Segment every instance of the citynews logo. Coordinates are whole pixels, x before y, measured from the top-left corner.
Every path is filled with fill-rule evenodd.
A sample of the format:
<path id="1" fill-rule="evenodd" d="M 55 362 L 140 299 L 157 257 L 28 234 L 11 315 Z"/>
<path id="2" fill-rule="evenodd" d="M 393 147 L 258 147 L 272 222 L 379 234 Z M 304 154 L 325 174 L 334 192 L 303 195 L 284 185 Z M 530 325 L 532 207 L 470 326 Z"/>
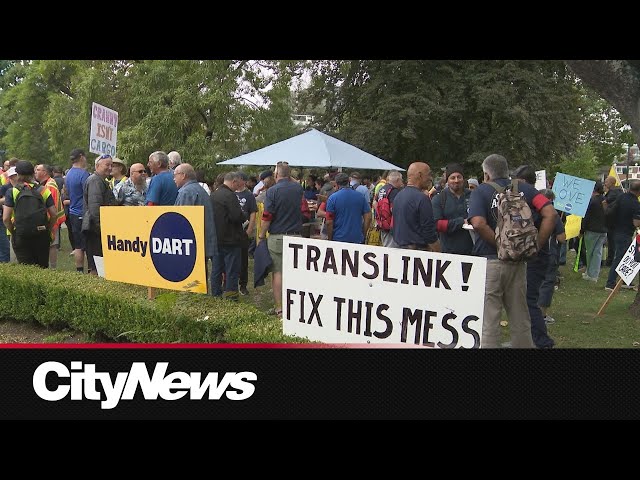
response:
<path id="1" fill-rule="evenodd" d="M 145 400 L 178 400 L 189 394 L 189 400 L 201 400 L 208 391 L 208 400 L 218 400 L 224 395 L 230 400 L 245 400 L 252 396 L 256 387 L 251 382 L 257 381 L 257 375 L 253 372 L 226 372 L 222 376 L 217 372 L 209 372 L 203 380 L 201 372 L 173 372 L 167 375 L 168 362 L 157 362 L 151 377 L 144 362 L 134 362 L 128 372 L 118 372 L 113 381 L 110 372 L 96 372 L 95 364 L 84 364 L 79 361 L 72 361 L 70 368 L 59 362 L 49 361 L 38 366 L 33 375 L 33 387 L 36 394 L 45 401 L 59 401 L 70 395 L 71 400 L 101 400 L 101 409 L 114 409 L 121 400 L 133 400 L 139 386 Z M 57 380 L 46 385 L 48 374 L 56 374 Z M 95 389 L 98 383 L 102 386 L 102 393 Z M 69 382 L 59 380 L 69 378 Z"/>

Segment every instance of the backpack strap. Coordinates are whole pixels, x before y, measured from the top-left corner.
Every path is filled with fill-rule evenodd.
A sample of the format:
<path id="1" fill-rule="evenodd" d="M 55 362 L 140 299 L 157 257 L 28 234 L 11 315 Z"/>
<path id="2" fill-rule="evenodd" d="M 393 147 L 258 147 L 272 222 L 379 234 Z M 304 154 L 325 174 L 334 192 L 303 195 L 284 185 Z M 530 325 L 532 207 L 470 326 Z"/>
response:
<path id="1" fill-rule="evenodd" d="M 486 183 L 492 187 L 499 193 L 503 193 L 506 189 L 506 187 L 503 187 L 498 184 L 494 182 L 484 182 Z"/>
<path id="2" fill-rule="evenodd" d="M 446 203 L 446 191 L 449 189 L 443 189 L 440 193 L 440 204 L 442 215 L 444 216 L 445 207 Z"/>

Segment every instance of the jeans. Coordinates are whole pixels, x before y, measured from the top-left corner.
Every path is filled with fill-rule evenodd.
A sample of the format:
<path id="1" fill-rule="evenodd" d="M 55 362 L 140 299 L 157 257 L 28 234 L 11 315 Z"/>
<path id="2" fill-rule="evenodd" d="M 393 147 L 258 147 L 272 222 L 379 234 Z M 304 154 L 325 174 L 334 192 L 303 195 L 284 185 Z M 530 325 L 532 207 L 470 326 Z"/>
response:
<path id="1" fill-rule="evenodd" d="M 614 232 L 613 240 L 613 244 L 615 248 L 615 251 L 613 263 L 611 265 L 606 285 L 606 287 L 613 288 L 615 287 L 617 281 L 618 275 L 615 271 L 619 263 L 623 257 L 632 240 L 630 236 L 625 235 L 621 235 Z"/>
<path id="2" fill-rule="evenodd" d="M 6 228 L 3 224 L 0 227 L 0 263 L 10 263 L 10 240 L 7 234 Z M 0 207 L 0 213 L 2 210 Z"/>
<path id="3" fill-rule="evenodd" d="M 586 272 L 589 277 L 596 279 L 599 277 L 601 266 L 603 247 L 606 240 L 606 233 L 602 233 L 589 231 L 586 231 L 584 235 L 584 241 L 586 245 L 587 264 L 587 268 Z"/>
<path id="4" fill-rule="evenodd" d="M 554 342 L 549 336 L 542 312 L 538 304 L 539 298 L 540 288 L 546 276 L 550 261 L 550 256 L 546 254 L 538 254 L 536 257 L 527 262 L 526 275 L 526 297 L 528 310 L 531 323 L 531 332 L 533 341 L 536 347 L 541 348 L 550 348 L 554 346 Z"/>
<path id="5" fill-rule="evenodd" d="M 538 306 L 546 308 L 550 307 L 555 289 L 558 272 L 559 256 L 559 251 L 555 251 L 550 255 L 548 267 L 543 281 L 540 287 L 538 302 Z M 566 245 L 566 242 L 565 242 L 560 245 Z"/>
<path id="6" fill-rule="evenodd" d="M 223 294 L 222 287 L 222 276 L 224 271 L 225 277 L 225 284 L 224 289 L 225 293 L 225 297 L 237 297 L 238 293 L 238 284 L 240 272 L 241 250 L 240 246 L 228 246 L 218 245 L 218 254 L 213 257 L 213 269 L 211 277 L 211 291 L 213 296 L 220 296 Z"/>
<path id="7" fill-rule="evenodd" d="M 560 265 L 564 265 L 566 264 L 566 260 L 568 247 L 568 242 L 565 242 L 561 244 L 560 248 L 559 259 L 559 263 Z"/>

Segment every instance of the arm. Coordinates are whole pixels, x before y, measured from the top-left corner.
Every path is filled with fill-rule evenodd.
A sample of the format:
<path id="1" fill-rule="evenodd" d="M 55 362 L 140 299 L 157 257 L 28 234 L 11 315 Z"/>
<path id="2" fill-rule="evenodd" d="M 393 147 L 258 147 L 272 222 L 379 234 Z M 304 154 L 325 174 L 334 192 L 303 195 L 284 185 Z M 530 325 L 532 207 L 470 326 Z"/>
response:
<path id="1" fill-rule="evenodd" d="M 49 206 L 47 209 L 49 216 L 49 226 L 48 224 L 49 231 L 53 231 L 56 223 L 57 221 L 57 210 L 54 204 L 53 206 Z"/>
<path id="2" fill-rule="evenodd" d="M 88 211 L 92 222 L 96 227 L 100 228 L 100 208 L 102 201 L 101 183 L 97 181 L 93 181 L 87 184 L 87 199 Z M 108 188 L 105 183 L 104 188 Z"/>
<path id="3" fill-rule="evenodd" d="M 12 220 L 13 208 L 11 207 L 7 207 L 6 204 L 3 208 L 3 222 L 10 234 L 13 235 L 14 233 L 14 226 Z"/>
<path id="4" fill-rule="evenodd" d="M 366 239 L 367 235 L 367 233 L 371 225 L 372 219 L 372 215 L 370 210 L 364 214 L 363 217 L 364 221 L 363 222 L 363 231 L 365 239 Z"/>
<path id="5" fill-rule="evenodd" d="M 327 212 L 325 219 L 326 219 L 327 237 L 328 240 L 332 240 L 333 236 L 333 222 L 334 214 Z"/>
<path id="6" fill-rule="evenodd" d="M 247 229 L 247 233 L 250 238 L 255 236 L 254 229 L 255 231 L 255 222 L 256 212 L 251 212 L 249 218 L 249 223 Z"/>
<path id="7" fill-rule="evenodd" d="M 556 235 L 556 240 L 560 243 L 565 243 L 566 241 L 566 233 L 563 232 L 563 233 Z"/>
<path id="8" fill-rule="evenodd" d="M 496 248 L 495 233 L 487 223 L 485 218 L 481 216 L 475 216 L 471 218 L 471 223 L 474 229 L 475 233 L 479 235 L 482 239 L 490 245 Z"/>
<path id="9" fill-rule="evenodd" d="M 558 216 L 556 211 L 553 207 L 553 204 L 549 203 L 540 209 L 540 213 L 542 216 L 542 222 L 539 229 L 538 236 L 538 248 L 540 249 L 547 242 L 555 227 L 556 220 Z"/>

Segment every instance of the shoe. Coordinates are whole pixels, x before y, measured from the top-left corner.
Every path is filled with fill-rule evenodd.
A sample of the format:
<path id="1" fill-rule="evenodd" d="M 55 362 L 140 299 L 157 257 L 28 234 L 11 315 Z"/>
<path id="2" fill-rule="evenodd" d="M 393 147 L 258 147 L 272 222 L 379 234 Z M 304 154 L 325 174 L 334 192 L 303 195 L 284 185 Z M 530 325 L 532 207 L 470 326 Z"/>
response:
<path id="1" fill-rule="evenodd" d="M 556 320 L 554 318 L 547 315 L 544 318 L 545 323 L 548 324 L 552 324 L 556 322 Z"/>
<path id="2" fill-rule="evenodd" d="M 279 316 L 277 317 L 282 317 L 282 309 L 280 309 L 272 308 L 268 310 L 267 314 L 272 315 Z"/>
<path id="3" fill-rule="evenodd" d="M 585 281 L 586 280 L 594 282 L 598 282 L 596 281 L 599 279 L 591 277 L 585 273 L 583 273 L 582 277 Z"/>
<path id="4" fill-rule="evenodd" d="M 605 287 L 605 290 L 609 292 L 613 292 L 614 288 L 609 287 Z"/>
<path id="5" fill-rule="evenodd" d="M 501 348 L 512 348 L 511 342 L 509 341 L 507 342 L 505 342 L 501 344 Z"/>
<path id="6" fill-rule="evenodd" d="M 239 289 L 240 294 L 245 296 L 250 294 L 246 286 L 241 286 Z"/>

